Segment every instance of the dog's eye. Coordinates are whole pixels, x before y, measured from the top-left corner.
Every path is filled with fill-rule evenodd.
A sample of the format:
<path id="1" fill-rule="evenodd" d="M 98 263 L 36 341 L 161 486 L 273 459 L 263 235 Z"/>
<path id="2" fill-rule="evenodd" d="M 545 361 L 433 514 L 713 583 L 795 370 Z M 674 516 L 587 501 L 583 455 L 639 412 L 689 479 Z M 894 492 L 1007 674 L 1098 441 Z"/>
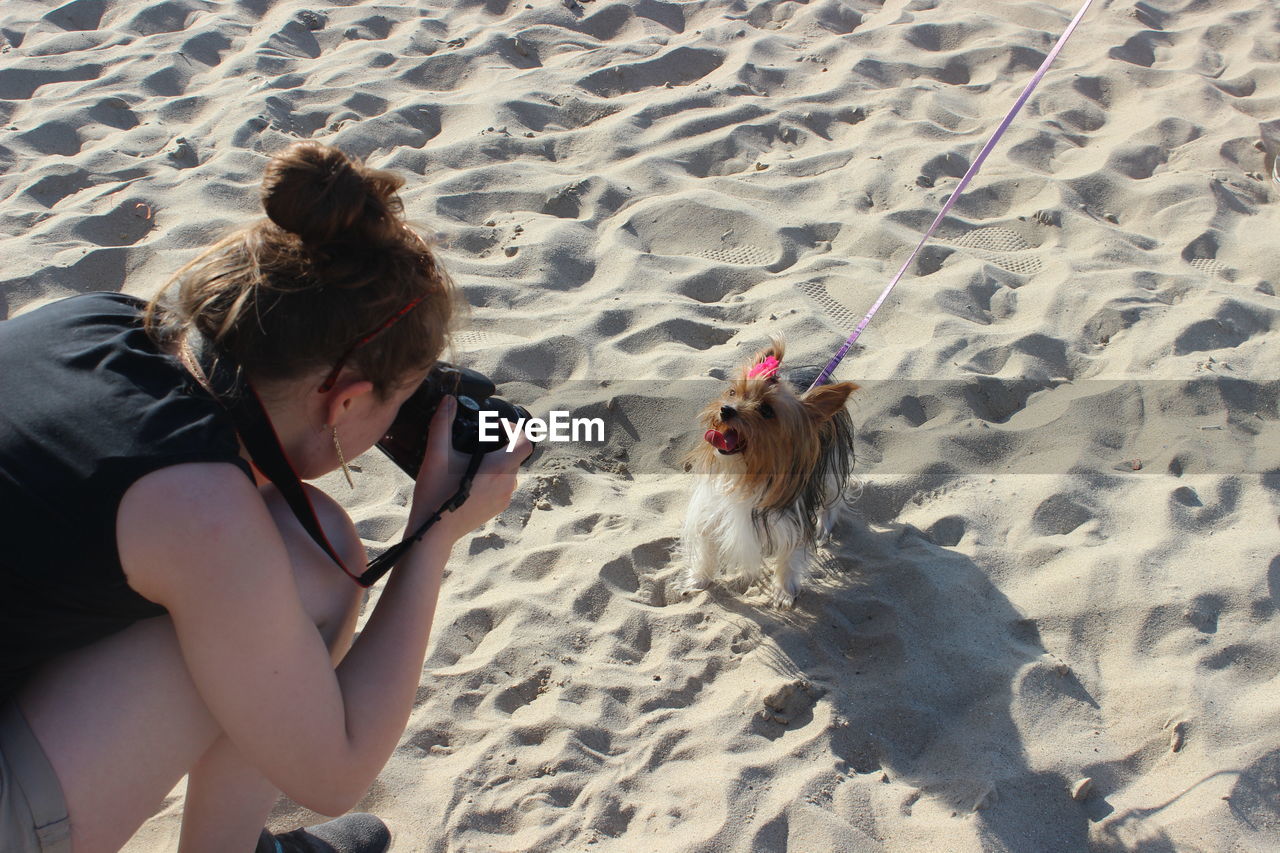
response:
<path id="1" fill-rule="evenodd" d="M 736 396 L 736 392 L 733 388 L 728 391 L 728 397 L 732 397 Z"/>
<path id="2" fill-rule="evenodd" d="M 758 410 L 763 417 L 767 419 L 772 419 L 775 415 L 774 411 L 771 405 L 767 403 L 764 403 L 760 405 Z"/>

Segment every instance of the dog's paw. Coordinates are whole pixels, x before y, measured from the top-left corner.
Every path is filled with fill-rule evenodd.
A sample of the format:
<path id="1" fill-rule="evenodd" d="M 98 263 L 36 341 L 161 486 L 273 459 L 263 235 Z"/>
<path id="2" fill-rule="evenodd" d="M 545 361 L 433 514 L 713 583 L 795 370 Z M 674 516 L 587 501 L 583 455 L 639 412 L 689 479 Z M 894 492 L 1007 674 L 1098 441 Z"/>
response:
<path id="1" fill-rule="evenodd" d="M 774 585 L 769 590 L 771 603 L 775 608 L 783 610 L 788 610 L 792 608 L 798 591 L 792 589 Z"/>
<path id="2" fill-rule="evenodd" d="M 679 577 L 674 580 L 671 585 L 672 590 L 679 596 L 683 598 L 687 598 L 708 588 L 710 584 L 710 580 L 701 576 L 685 574 Z"/>

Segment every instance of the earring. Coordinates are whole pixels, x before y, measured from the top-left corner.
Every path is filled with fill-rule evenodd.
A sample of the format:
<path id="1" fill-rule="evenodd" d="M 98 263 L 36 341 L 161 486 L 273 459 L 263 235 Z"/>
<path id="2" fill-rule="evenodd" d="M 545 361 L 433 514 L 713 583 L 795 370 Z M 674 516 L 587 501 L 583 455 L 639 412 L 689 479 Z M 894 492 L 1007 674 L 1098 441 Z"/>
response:
<path id="1" fill-rule="evenodd" d="M 350 487 L 354 489 L 354 485 L 349 468 L 346 461 L 338 439 L 336 425 L 332 425 L 330 428 L 335 449 L 343 472 Z"/>

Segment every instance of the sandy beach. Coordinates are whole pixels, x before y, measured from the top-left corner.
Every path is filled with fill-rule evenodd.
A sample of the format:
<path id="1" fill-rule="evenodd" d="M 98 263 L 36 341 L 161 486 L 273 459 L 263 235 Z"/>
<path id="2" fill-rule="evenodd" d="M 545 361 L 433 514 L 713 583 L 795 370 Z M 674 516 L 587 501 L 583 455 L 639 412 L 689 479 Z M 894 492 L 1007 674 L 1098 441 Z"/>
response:
<path id="1" fill-rule="evenodd" d="M 561 409 L 607 421 L 607 441 L 548 445 L 526 472 L 511 507 L 455 549 L 409 729 L 362 806 L 394 830 L 394 851 L 741 851 L 1272 851 L 1280 848 L 1280 184 L 1271 179 L 1280 140 L 1280 13 L 1274 0 L 1097 0 L 1026 107 L 835 375 L 856 381 L 857 490 L 793 611 L 775 610 L 762 592 L 677 595 L 679 531 L 691 484 L 680 459 L 701 437 L 692 416 L 749 354 L 777 335 L 794 365 L 825 363 L 897 270 L 1078 8 L 1075 0 L 633 0 L 364 2 L 5 0 L 0 18 L 0 319 L 78 292 L 114 289 L 148 297 L 203 246 L 255 215 L 265 158 L 298 138 L 324 141 L 403 175 L 408 216 L 430 232 L 471 308 L 454 359 L 494 377 L 503 396 L 539 412 Z M 412 484 L 375 451 L 357 460 L 354 490 L 338 475 L 320 483 L 350 510 L 372 554 L 399 540 Z M 182 786 L 124 849 L 154 853 L 177 849 Z M 271 826 L 292 829 L 317 817 L 282 800 Z"/>

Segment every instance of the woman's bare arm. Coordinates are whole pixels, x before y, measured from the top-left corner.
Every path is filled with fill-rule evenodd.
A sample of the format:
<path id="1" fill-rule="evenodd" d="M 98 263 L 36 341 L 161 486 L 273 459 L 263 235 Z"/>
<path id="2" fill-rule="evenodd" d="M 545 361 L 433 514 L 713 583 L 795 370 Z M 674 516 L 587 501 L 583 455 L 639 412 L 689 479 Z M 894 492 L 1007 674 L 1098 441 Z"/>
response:
<path id="1" fill-rule="evenodd" d="M 234 467 L 222 464 L 176 466 L 147 475 L 128 491 L 118 514 L 119 550 L 131 587 L 169 610 L 191 677 L 211 713 L 241 752 L 271 781 L 299 803 L 326 814 L 346 812 L 368 788 L 402 735 L 420 678 L 444 565 L 455 539 L 505 507 L 514 486 L 516 467 L 528 448 L 516 453 L 491 453 L 469 501 L 416 545 L 388 580 L 375 612 L 335 673 L 327 649 L 301 605 L 283 542 L 256 488 Z"/>

